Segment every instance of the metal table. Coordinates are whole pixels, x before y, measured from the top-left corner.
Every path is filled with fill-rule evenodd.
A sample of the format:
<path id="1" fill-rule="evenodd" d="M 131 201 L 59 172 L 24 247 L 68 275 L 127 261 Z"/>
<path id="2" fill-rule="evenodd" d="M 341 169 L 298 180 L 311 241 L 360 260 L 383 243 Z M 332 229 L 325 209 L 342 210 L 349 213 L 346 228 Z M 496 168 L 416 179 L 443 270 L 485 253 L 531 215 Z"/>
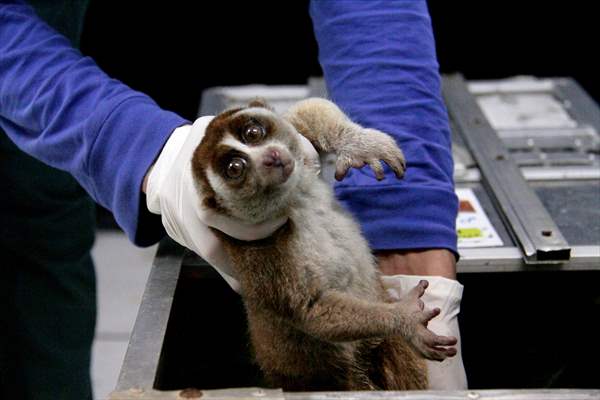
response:
<path id="1" fill-rule="evenodd" d="M 444 96 L 450 113 L 456 161 L 455 179 L 458 188 L 472 190 L 503 245 L 491 247 L 460 248 L 459 280 L 466 286 L 460 316 L 464 360 L 472 390 L 464 392 L 429 392 L 285 393 L 279 390 L 256 389 L 262 385 L 261 375 L 250 354 L 242 302 L 213 269 L 201 259 L 167 239 L 161 242 L 151 271 L 113 399 L 227 398 L 310 399 L 340 398 L 377 399 L 600 399 L 600 373 L 594 364 L 600 355 L 596 342 L 600 328 L 600 163 L 600 110 L 572 79 L 521 79 L 504 81 L 468 82 L 458 75 L 444 78 Z M 310 95 L 326 95 L 322 80 L 314 79 L 305 86 L 261 87 L 262 95 L 279 109 Z M 202 114 L 214 114 L 223 108 L 244 103 L 257 92 L 255 88 L 215 88 L 204 93 Z M 536 118 L 536 104 L 545 104 L 552 110 L 550 117 Z M 551 108 L 559 103 L 561 110 Z"/>

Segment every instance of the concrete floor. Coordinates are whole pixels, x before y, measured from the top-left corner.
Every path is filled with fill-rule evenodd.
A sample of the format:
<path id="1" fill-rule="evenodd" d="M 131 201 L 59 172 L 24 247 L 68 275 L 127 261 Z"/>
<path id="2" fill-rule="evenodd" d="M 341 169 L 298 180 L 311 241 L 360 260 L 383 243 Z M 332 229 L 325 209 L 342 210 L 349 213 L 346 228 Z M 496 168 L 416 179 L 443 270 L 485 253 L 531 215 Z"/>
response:
<path id="1" fill-rule="evenodd" d="M 98 300 L 98 316 L 96 330 L 96 335 L 93 348 L 92 371 L 92 376 L 95 398 L 99 400 L 107 399 L 108 395 L 115 387 L 127 346 L 156 249 L 156 245 L 149 248 L 139 248 L 130 243 L 124 234 L 119 231 L 98 231 L 92 254 L 96 265 Z"/>

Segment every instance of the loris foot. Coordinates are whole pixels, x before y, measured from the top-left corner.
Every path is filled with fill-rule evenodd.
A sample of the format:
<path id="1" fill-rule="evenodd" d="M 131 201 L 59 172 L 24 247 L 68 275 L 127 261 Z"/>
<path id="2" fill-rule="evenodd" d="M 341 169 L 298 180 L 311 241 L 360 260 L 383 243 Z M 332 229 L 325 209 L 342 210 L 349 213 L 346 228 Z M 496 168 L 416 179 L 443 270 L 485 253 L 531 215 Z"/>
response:
<path id="1" fill-rule="evenodd" d="M 378 130 L 365 128 L 353 122 L 333 102 L 320 98 L 309 98 L 295 104 L 286 113 L 285 118 L 304 136 L 308 139 L 319 152 L 335 153 L 337 157 L 335 178 L 340 181 L 351 167 L 360 168 L 367 164 L 372 168 L 378 181 L 384 179 L 384 171 L 380 161 L 381 160 L 388 164 L 398 178 L 402 177 L 406 168 L 405 158 L 398 145 L 392 137 Z"/>
<path id="2" fill-rule="evenodd" d="M 347 127 L 351 132 L 344 136 L 345 142 L 343 146 L 337 150 L 336 171 L 335 178 L 340 181 L 347 173 L 350 167 L 360 168 L 365 165 L 369 165 L 378 180 L 384 179 L 384 170 L 381 164 L 380 160 L 385 162 L 394 172 L 398 179 L 402 178 L 406 169 L 406 164 L 404 156 L 402 152 L 392 137 L 380 131 L 373 129 L 365 129 L 356 124 Z"/>

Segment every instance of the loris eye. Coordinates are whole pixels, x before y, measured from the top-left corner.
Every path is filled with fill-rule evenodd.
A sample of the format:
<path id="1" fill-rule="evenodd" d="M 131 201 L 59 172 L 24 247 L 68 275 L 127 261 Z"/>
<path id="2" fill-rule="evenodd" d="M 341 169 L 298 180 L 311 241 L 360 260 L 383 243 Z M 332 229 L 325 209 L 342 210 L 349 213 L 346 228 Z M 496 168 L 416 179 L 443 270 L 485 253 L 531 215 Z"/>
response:
<path id="1" fill-rule="evenodd" d="M 247 143 L 255 143 L 261 140 L 265 136 L 265 131 L 264 127 L 259 124 L 251 124 L 246 127 L 243 132 L 242 137 L 243 141 Z"/>
<path id="2" fill-rule="evenodd" d="M 246 167 L 246 160 L 237 156 L 236 158 L 231 159 L 227 167 L 226 172 L 228 178 L 235 179 L 242 177 L 245 171 Z"/>

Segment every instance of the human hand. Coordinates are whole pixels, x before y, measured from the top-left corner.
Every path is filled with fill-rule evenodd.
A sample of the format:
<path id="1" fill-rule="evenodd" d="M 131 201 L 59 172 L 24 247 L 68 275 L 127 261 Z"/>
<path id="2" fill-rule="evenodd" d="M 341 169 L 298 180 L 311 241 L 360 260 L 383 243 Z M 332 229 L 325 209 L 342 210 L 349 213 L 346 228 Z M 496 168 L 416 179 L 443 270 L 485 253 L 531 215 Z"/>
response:
<path id="1" fill-rule="evenodd" d="M 249 224 L 235 218 L 218 214 L 202 205 L 202 198 L 192 175 L 191 162 L 194 151 L 203 138 L 205 130 L 213 117 L 201 117 L 192 125 L 187 125 L 176 129 L 168 140 L 152 168 L 146 176 L 142 189 L 147 195 L 147 207 L 150 212 L 161 215 L 162 222 L 168 235 L 180 244 L 192 250 L 202 257 L 217 270 L 234 290 L 239 290 L 239 285 L 235 278 L 235 274 L 230 262 L 219 240 L 209 227 L 212 227 L 240 240 L 250 241 L 262 239 L 269 236 L 287 221 L 287 218 L 281 218 L 257 224 Z M 318 159 L 318 154 L 305 138 L 303 144 L 307 153 Z"/>

